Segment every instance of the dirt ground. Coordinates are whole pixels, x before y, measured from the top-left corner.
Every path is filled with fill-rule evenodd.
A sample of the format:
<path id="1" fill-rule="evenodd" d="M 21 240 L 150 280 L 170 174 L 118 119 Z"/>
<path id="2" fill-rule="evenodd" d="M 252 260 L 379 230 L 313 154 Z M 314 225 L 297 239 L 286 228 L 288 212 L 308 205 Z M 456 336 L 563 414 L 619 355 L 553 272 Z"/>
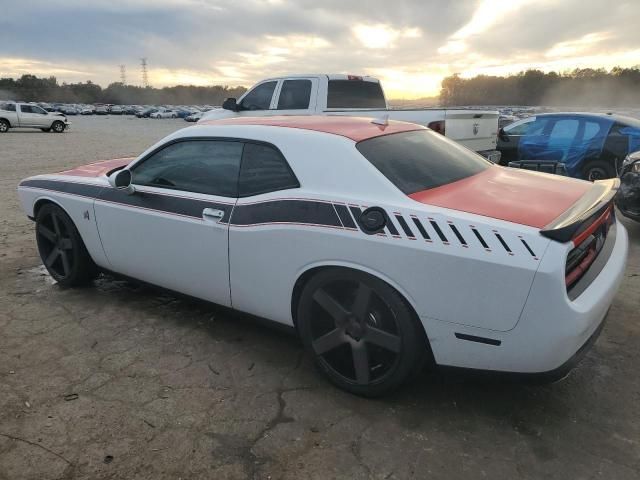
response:
<path id="1" fill-rule="evenodd" d="M 639 479 L 640 471 L 640 225 L 627 223 L 632 245 L 626 276 L 599 341 L 569 378 L 557 384 L 541 386 L 494 382 L 468 376 L 427 373 L 403 390 L 382 400 L 365 400 L 334 389 L 316 373 L 296 338 L 267 328 L 242 315 L 231 315 L 213 306 L 177 298 L 168 293 L 105 277 L 88 289 L 62 290 L 43 271 L 35 247 L 33 225 L 19 209 L 15 188 L 21 179 L 32 174 L 53 172 L 99 159 L 135 155 L 169 132 L 188 125 L 181 120 L 74 117 L 72 130 L 62 135 L 32 131 L 11 131 L 0 138 L 0 479 L 104 479 L 346 478 L 513 479 Z"/>

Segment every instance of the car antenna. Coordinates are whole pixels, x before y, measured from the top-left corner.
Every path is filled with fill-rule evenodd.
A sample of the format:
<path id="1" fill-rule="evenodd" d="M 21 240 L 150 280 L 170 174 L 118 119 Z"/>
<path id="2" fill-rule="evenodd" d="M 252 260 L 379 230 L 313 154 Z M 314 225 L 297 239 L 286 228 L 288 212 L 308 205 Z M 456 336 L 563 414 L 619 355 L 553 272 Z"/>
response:
<path id="1" fill-rule="evenodd" d="M 387 114 L 377 118 L 375 118 L 370 122 L 377 125 L 388 126 L 389 122 L 389 115 Z"/>

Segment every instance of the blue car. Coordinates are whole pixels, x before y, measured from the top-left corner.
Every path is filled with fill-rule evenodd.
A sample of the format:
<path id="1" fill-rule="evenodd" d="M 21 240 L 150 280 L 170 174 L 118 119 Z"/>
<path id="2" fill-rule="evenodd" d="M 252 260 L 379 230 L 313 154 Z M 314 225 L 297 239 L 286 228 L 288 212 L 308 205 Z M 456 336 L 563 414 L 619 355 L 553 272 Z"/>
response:
<path id="1" fill-rule="evenodd" d="M 553 113 L 533 116 L 517 121 L 499 129 L 497 149 L 501 152 L 501 165 L 558 173 L 581 179 L 594 180 L 616 177 L 624 160 L 629 153 L 640 150 L 640 120 L 628 117 L 610 114 L 578 113 Z"/>

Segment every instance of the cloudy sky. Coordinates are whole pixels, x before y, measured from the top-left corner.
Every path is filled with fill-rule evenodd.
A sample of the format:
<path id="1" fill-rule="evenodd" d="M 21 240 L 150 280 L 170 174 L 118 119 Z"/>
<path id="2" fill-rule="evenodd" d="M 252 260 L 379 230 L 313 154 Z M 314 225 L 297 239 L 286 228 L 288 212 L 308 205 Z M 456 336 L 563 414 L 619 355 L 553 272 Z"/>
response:
<path id="1" fill-rule="evenodd" d="M 66 82 L 92 80 L 105 86 L 120 79 L 119 65 L 126 65 L 127 83 L 141 84 L 140 57 L 148 58 L 150 84 L 160 86 L 189 83 L 200 85 L 222 84 L 247 86 L 264 77 L 290 73 L 364 73 L 380 77 L 390 98 L 413 98 L 437 95 L 442 78 L 455 72 L 469 77 L 480 73 L 505 74 L 531 68 L 561 71 L 581 67 L 631 66 L 640 64 L 640 39 L 637 21 L 640 17 L 640 0 L 215 0 L 66 0 L 59 2 L 47 0 L 0 0 L 0 77 L 26 74 L 53 75 Z"/>

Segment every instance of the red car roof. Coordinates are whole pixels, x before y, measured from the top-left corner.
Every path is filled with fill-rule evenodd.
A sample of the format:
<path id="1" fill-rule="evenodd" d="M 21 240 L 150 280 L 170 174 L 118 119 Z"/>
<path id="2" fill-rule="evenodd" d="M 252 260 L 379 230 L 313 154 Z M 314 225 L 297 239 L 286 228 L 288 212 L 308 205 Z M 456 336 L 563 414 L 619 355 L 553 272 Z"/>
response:
<path id="1" fill-rule="evenodd" d="M 343 136 L 358 142 L 366 139 L 389 134 L 424 129 L 420 125 L 390 120 L 387 125 L 380 125 L 372 122 L 372 118 L 337 116 L 282 116 L 260 117 L 240 117 L 218 120 L 200 121 L 197 125 L 251 125 L 270 126 L 301 129 L 321 132 Z"/>

